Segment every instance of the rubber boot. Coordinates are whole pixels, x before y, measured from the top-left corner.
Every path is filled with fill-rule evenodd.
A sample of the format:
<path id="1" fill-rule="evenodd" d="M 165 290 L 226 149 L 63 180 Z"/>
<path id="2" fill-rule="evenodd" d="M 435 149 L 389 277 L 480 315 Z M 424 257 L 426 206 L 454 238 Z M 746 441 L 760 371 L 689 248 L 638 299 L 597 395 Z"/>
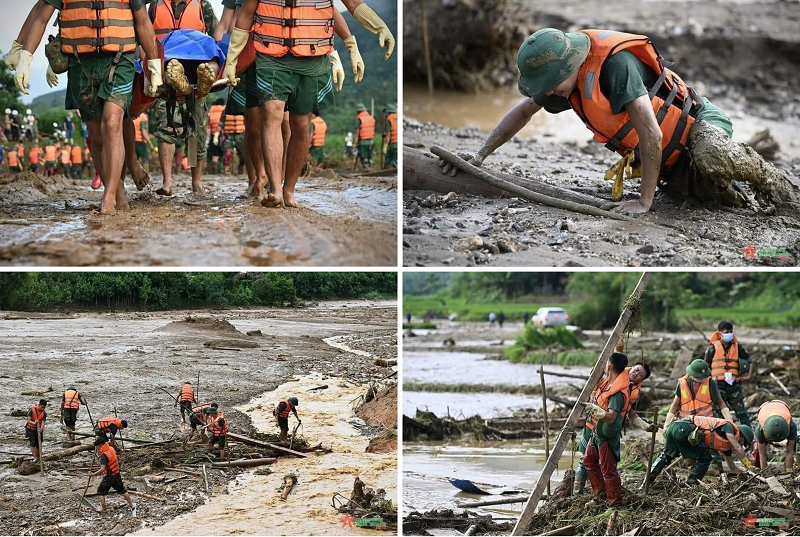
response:
<path id="1" fill-rule="evenodd" d="M 648 482 L 650 486 L 660 474 L 674 459 L 662 452 L 656 460 L 651 469 L 651 471 L 648 479 L 646 479 L 646 485 Z"/>
<path id="2" fill-rule="evenodd" d="M 584 473 L 576 473 L 575 478 L 574 494 L 579 494 L 583 493 L 587 479 L 587 475 Z"/>

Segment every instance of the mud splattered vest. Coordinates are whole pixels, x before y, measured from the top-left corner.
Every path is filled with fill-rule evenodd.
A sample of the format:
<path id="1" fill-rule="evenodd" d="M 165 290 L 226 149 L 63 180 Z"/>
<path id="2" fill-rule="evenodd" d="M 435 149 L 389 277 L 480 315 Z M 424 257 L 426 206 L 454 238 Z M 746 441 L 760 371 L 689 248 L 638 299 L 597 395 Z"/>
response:
<path id="1" fill-rule="evenodd" d="M 194 391 L 191 384 L 186 383 L 188 384 L 184 384 L 181 390 L 180 401 L 183 402 L 194 402 Z"/>
<path id="2" fill-rule="evenodd" d="M 106 417 L 100 419 L 96 422 L 96 426 L 101 432 L 108 433 L 112 430 L 109 428 L 113 425 L 116 426 L 118 430 L 122 429 L 122 420 L 117 417 Z"/>

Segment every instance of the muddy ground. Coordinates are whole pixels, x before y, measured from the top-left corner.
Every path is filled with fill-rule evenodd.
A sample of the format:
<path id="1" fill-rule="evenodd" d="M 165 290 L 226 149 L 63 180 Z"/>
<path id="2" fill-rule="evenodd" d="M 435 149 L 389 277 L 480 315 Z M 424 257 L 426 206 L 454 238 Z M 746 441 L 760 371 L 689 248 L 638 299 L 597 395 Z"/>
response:
<path id="1" fill-rule="evenodd" d="M 800 147 L 794 134 L 800 121 L 800 85 L 796 76 L 800 46 L 796 31 L 800 10 L 798 2 L 747 2 L 724 0 L 698 5 L 683 1 L 661 2 L 549 0 L 533 4 L 516 0 L 495 3 L 479 1 L 441 4 L 428 17 L 438 17 L 444 27 L 434 35 L 433 52 L 437 88 L 482 92 L 468 108 L 460 111 L 461 122 L 445 128 L 425 112 L 429 105 L 410 105 L 424 117 L 405 117 L 404 143 L 420 144 L 426 149 L 435 144 L 457 151 L 476 151 L 488 134 L 486 109 L 494 108 L 495 93 L 501 101 L 516 83 L 515 59 L 520 40 L 537 29 L 549 26 L 571 31 L 583 28 L 605 28 L 648 35 L 685 81 L 728 113 L 734 124 L 734 140 L 743 141 L 758 130 L 769 128 L 782 147 L 773 164 L 788 171 L 795 181 L 800 180 Z M 454 265 L 547 266 L 795 266 L 800 260 L 800 221 L 792 211 L 779 216 L 759 215 L 750 210 L 709 207 L 657 193 L 651 214 L 637 217 L 634 224 L 581 215 L 513 199 L 495 200 L 462 195 L 440 203 L 426 191 L 405 191 L 403 216 L 404 266 Z M 541 123 L 534 135 L 525 131 L 486 160 L 485 167 L 557 185 L 609 200 L 611 183 L 603 180 L 604 171 L 619 158 L 590 139 L 591 135 L 569 111 Z M 420 56 L 406 48 L 405 81 L 420 81 Z M 455 46 L 437 47 L 436 38 L 457 35 L 471 36 Z M 466 250 L 455 242 L 476 237 L 489 244 L 477 250 Z M 625 200 L 639 196 L 639 180 L 625 180 Z M 404 35 L 413 37 L 415 16 L 407 16 Z M 560 229 L 569 217 L 578 226 L 574 232 Z M 762 253 L 745 259 L 744 249 L 751 245 Z M 457 31 L 458 24 L 478 26 L 469 32 Z M 460 10 L 473 12 L 473 18 L 455 17 Z M 494 112 L 490 126 L 499 121 L 503 112 Z M 480 123 L 481 130 L 468 127 Z"/>
<path id="2" fill-rule="evenodd" d="M 44 442 L 45 454 L 59 449 L 66 436 L 58 430 L 60 391 L 73 383 L 88 401 L 94 419 L 113 414 L 114 405 L 119 415 L 129 421 L 128 437 L 164 440 L 180 435 L 180 415 L 161 386 L 177 394 L 183 381 L 200 379 L 199 395 L 203 402 L 217 401 L 229 422 L 232 432 L 252 433 L 254 424 L 248 414 L 234 408 L 294 380 L 316 375 L 315 382 L 348 386 L 350 391 L 363 392 L 370 381 L 386 377 L 393 369 L 373 365 L 374 358 L 396 359 L 396 303 L 387 302 L 346 301 L 322 303 L 317 307 L 124 313 L 56 315 L 49 319 L 23 314 L 0 314 L 0 338 L 4 343 L 0 358 L 0 427 L 2 460 L 10 460 L 13 454 L 30 454 L 23 434 L 24 418 L 10 416 L 12 409 L 26 410 L 40 397 L 20 395 L 26 391 L 55 390 L 45 394 L 50 403 Z M 0 534 L 125 534 L 142 526 L 157 527 L 205 502 L 202 486 L 190 478 L 153 490 L 154 494 L 175 504 L 164 504 L 139 497 L 138 519 L 129 516 L 121 497 L 109 496 L 110 514 L 100 515 L 78 507 L 79 499 L 69 489 L 85 486 L 91 456 L 85 453 L 72 457 L 68 466 L 48 472 L 45 478 L 19 475 L 16 470 L 0 464 L 0 498 L 4 513 L 0 520 Z M 227 494 L 227 484 L 241 472 L 216 469 L 208 479 L 214 494 Z M 327 442 L 311 419 L 303 435 L 310 445 Z M 125 484 L 145 490 L 139 479 L 123 466 Z M 91 430 L 86 410 L 80 409 L 77 430 Z M 221 350 L 205 344 L 225 339 L 227 349 L 238 342 L 240 350 Z M 336 348 L 322 341 L 330 337 L 344 343 L 351 351 Z M 365 426 L 363 444 L 376 432 Z M 302 419 L 304 394 L 298 392 L 300 415 Z M 262 336 L 246 336 L 252 330 L 261 330 Z M 95 477 L 90 493 L 99 482 Z"/>
<path id="3" fill-rule="evenodd" d="M 245 197 L 246 176 L 208 176 L 204 179 L 207 195 L 192 195 L 189 175 L 175 177 L 174 197 L 166 198 L 154 194 L 161 183 L 161 174 L 152 173 L 150 185 L 142 192 L 137 192 L 128 179 L 128 195 L 131 209 L 107 216 L 97 213 L 101 193 L 91 190 L 90 180 L 73 180 L 60 176 L 45 178 L 28 173 L 0 175 L 0 264 L 52 266 L 264 266 L 282 265 L 343 266 L 396 266 L 396 177 L 362 177 L 340 175 L 325 169 L 318 177 L 301 179 L 298 188 L 298 200 L 304 207 L 300 209 L 270 210 Z"/>

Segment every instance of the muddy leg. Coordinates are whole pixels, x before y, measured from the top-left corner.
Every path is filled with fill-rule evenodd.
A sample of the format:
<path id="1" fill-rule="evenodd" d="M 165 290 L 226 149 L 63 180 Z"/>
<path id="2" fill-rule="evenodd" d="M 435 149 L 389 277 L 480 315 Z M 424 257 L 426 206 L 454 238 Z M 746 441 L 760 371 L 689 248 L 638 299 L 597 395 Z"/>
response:
<path id="1" fill-rule="evenodd" d="M 284 207 L 284 201 L 282 196 L 283 184 L 283 146 L 281 132 L 281 125 L 283 120 L 285 103 L 281 101 L 273 100 L 265 102 L 262 106 L 263 129 L 262 134 L 262 147 L 266 169 L 270 184 L 270 193 L 262 201 L 262 205 L 269 207 Z"/>
<path id="2" fill-rule="evenodd" d="M 256 194 L 255 189 L 257 182 L 257 177 L 253 163 L 254 130 L 254 128 L 246 128 L 244 135 L 244 144 L 246 149 L 245 156 L 245 165 L 248 178 L 248 184 L 247 193 L 248 197 L 253 197 L 260 198 L 261 194 Z M 246 124 L 251 125 L 255 124 L 247 119 Z M 248 118 L 249 116 L 250 108 L 248 110 Z M 258 141 L 260 144 L 260 139 Z"/>
<path id="3" fill-rule="evenodd" d="M 192 182 L 192 188 L 193 192 L 201 194 L 205 192 L 205 191 L 202 185 L 202 176 L 204 164 L 204 160 L 199 159 L 195 168 L 191 168 Z"/>
<path id="4" fill-rule="evenodd" d="M 163 176 L 163 186 L 157 190 L 157 194 L 165 196 L 172 196 L 172 159 L 174 158 L 176 151 L 175 145 L 167 143 L 168 142 L 158 141 L 158 148 L 159 158 Z"/>
<path id="5" fill-rule="evenodd" d="M 714 182 L 718 189 L 724 191 L 732 189 L 731 180 L 749 183 L 759 203 L 766 206 L 772 206 L 796 210 L 800 203 L 800 185 L 791 179 L 788 172 L 779 169 L 767 162 L 749 145 L 729 140 L 722 129 L 706 122 L 702 121 L 694 125 L 690 133 L 689 145 L 695 167 L 700 176 Z"/>
<path id="6" fill-rule="evenodd" d="M 116 203 L 119 188 L 124 188 L 120 182 L 120 176 L 123 165 L 124 155 L 124 148 L 122 126 L 124 111 L 122 107 L 110 102 L 105 102 L 103 110 L 101 129 L 101 134 L 103 141 L 102 161 L 104 175 L 100 175 L 104 180 L 105 189 L 101 203 L 100 213 L 107 213 L 117 210 Z"/>
<path id="7" fill-rule="evenodd" d="M 128 170 L 130 170 L 132 178 L 138 190 L 142 190 L 146 187 L 150 180 L 149 175 L 136 158 L 135 143 L 135 128 L 133 122 L 130 118 L 126 118 L 123 122 L 123 136 L 125 148 L 125 163 Z"/>
<path id="8" fill-rule="evenodd" d="M 292 114 L 290 117 L 290 122 L 292 134 L 290 138 L 286 162 L 286 177 L 283 189 L 283 195 L 286 205 L 290 207 L 299 207 L 295 197 L 295 187 L 303 167 L 306 162 L 310 144 L 310 134 L 309 127 L 311 114 L 306 114 L 302 115 Z"/>
<path id="9" fill-rule="evenodd" d="M 292 130 L 289 111 L 285 111 L 281 128 L 283 144 L 282 176 L 284 181 L 285 181 L 287 169 L 288 153 Z"/>
<path id="10" fill-rule="evenodd" d="M 99 495 L 98 498 L 100 502 L 101 506 L 101 511 L 104 512 L 106 511 L 106 504 L 105 495 Z"/>

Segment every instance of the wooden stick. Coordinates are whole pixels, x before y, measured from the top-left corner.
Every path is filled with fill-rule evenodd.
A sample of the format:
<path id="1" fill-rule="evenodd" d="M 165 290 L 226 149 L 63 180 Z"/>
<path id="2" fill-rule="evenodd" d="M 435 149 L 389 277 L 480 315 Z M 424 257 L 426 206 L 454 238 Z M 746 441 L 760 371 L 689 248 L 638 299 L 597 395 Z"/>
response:
<path id="1" fill-rule="evenodd" d="M 83 492 L 81 500 L 79 504 L 79 510 L 83 502 L 91 482 L 92 474 L 96 456 L 96 455 L 93 451 L 92 459 L 86 486 Z"/>
<path id="2" fill-rule="evenodd" d="M 657 430 L 653 430 L 651 437 L 651 440 L 649 448 L 649 452 L 648 463 L 645 482 L 645 490 L 644 492 L 646 496 L 649 492 L 650 482 L 650 477 L 652 465 L 652 459 L 654 452 L 655 441 L 656 441 Z M 658 421 L 658 407 L 654 407 L 653 424 L 657 425 Z"/>
<path id="3" fill-rule="evenodd" d="M 196 477 L 200 477 L 202 473 L 198 472 L 184 469 L 180 468 L 163 468 L 164 471 L 169 471 L 181 473 L 189 475 Z"/>
<path id="4" fill-rule="evenodd" d="M 791 393 L 786 387 L 777 377 L 773 372 L 770 372 L 770 376 L 782 389 L 787 395 L 791 395 Z"/>
<path id="5" fill-rule="evenodd" d="M 581 403 L 587 401 L 593 389 L 602 376 L 607 362 L 620 335 L 624 333 L 634 313 L 633 305 L 638 303 L 651 277 L 651 273 L 645 272 L 641 277 L 622 312 L 621 313 L 616 325 L 590 373 L 589 378 L 571 411 L 565 425 L 561 430 L 548 460 L 542 470 L 535 486 L 511 535 L 525 535 L 533 519 L 539 501 L 544 491 L 545 486 L 556 467 L 565 447 L 572 428 L 583 410 Z"/>
<path id="6" fill-rule="evenodd" d="M 124 445 L 124 438 L 122 437 L 121 430 L 119 436 L 121 444 L 121 447 L 123 451 L 125 450 Z M 115 404 L 113 407 L 113 412 L 114 410 L 115 417 L 119 417 L 118 416 Z"/>
<path id="7" fill-rule="evenodd" d="M 546 458 L 549 459 L 550 455 L 549 442 L 549 425 L 546 404 L 547 400 L 545 379 L 542 365 L 539 367 L 542 394 L 543 416 L 543 432 L 545 443 Z M 548 478 L 546 490 L 547 489 L 548 498 L 551 494 L 550 479 Z"/>
<path id="8" fill-rule="evenodd" d="M 213 463 L 212 467 L 216 468 L 235 467 L 251 467 L 271 464 L 277 461 L 277 458 L 260 458 L 258 459 L 242 459 L 230 461 Z"/>
<path id="9" fill-rule="evenodd" d="M 427 74 L 428 91 L 431 96 L 434 92 L 434 86 L 432 69 L 430 55 L 430 50 L 428 30 L 426 10 L 425 7 L 425 0 L 420 0 L 421 20 L 422 25 L 423 47 L 425 55 L 426 70 Z"/>
<path id="10" fill-rule="evenodd" d="M 604 210 L 591 206 L 551 197 L 537 193 L 520 186 L 496 177 L 484 169 L 478 168 L 462 159 L 457 155 L 439 146 L 431 146 L 431 153 L 448 161 L 462 171 L 470 174 L 492 185 L 512 193 L 522 198 L 552 207 L 574 212 L 595 216 L 601 216 L 616 220 L 635 222 L 645 222 L 622 214 Z"/>
<path id="11" fill-rule="evenodd" d="M 698 332 L 703 338 L 704 340 L 708 341 L 708 338 L 703 331 L 698 328 L 691 320 L 688 316 L 685 320 L 690 324 L 692 328 Z"/>
<path id="12" fill-rule="evenodd" d="M 205 485 L 205 492 L 207 493 L 209 492 L 209 488 L 207 476 L 206 463 L 202 465 L 204 483 Z"/>
<path id="13" fill-rule="evenodd" d="M 41 476 L 44 476 L 43 457 L 42 435 L 42 431 L 39 428 L 37 423 L 38 446 L 39 456 L 40 468 Z"/>
<path id="14" fill-rule="evenodd" d="M 501 505 L 517 503 L 523 503 L 527 500 L 527 496 L 517 496 L 513 497 L 507 497 L 499 499 L 462 503 L 458 504 L 458 507 L 466 509 L 481 507 L 486 506 Z"/>

